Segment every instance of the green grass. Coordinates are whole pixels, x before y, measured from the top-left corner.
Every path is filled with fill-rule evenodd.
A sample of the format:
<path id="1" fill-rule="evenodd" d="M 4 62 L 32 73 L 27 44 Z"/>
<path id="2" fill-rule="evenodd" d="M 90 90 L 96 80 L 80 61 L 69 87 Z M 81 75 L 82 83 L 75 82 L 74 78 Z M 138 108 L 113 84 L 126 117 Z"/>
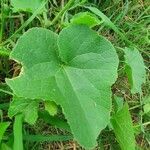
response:
<path id="1" fill-rule="evenodd" d="M 143 113 L 143 101 L 150 93 L 150 75 L 149 77 L 150 59 L 150 0 L 144 0 L 90 0 L 86 3 L 78 5 L 72 5 L 72 0 L 69 1 L 66 6 L 66 0 L 59 1 L 53 0 L 48 0 L 46 7 L 47 11 L 42 14 L 39 14 L 40 10 L 44 5 L 44 4 L 32 14 L 23 12 L 17 13 L 12 12 L 9 0 L 1 0 L 0 11 L 0 110 L 2 110 L 2 121 L 12 121 L 10 126 L 5 134 L 4 141 L 10 145 L 12 144 L 12 140 L 11 136 L 13 133 L 13 123 L 16 124 L 17 118 L 10 120 L 7 115 L 8 106 L 11 99 L 12 94 L 9 88 L 5 84 L 5 78 L 8 77 L 17 76 L 20 71 L 20 67 L 14 62 L 9 60 L 8 57 L 18 38 L 26 31 L 30 28 L 37 26 L 47 28 L 52 30 L 55 32 L 59 32 L 65 25 L 73 15 L 81 11 L 89 10 L 86 7 L 95 6 L 106 16 L 103 16 L 103 24 L 95 27 L 98 32 L 108 38 L 115 46 L 122 62 L 120 62 L 119 77 L 116 83 L 112 88 L 113 94 L 124 97 L 125 101 L 127 101 L 129 105 L 136 133 L 136 140 L 138 144 L 138 148 L 142 150 L 148 150 L 150 146 L 150 126 L 149 117 Z M 53 118 L 62 122 L 54 127 L 53 120 L 49 122 L 47 118 L 43 119 L 40 118 L 34 126 L 30 126 L 26 124 L 23 127 L 23 133 L 26 133 L 24 145 L 27 150 L 67 149 L 81 149 L 77 143 L 71 140 L 72 138 L 68 132 L 68 126 L 64 122 L 64 116 L 62 115 L 60 109 L 60 118 L 63 120 L 58 120 L 58 118 Z M 142 89 L 144 94 L 142 98 L 138 94 L 134 95 L 131 95 L 128 82 L 124 72 L 124 67 L 121 63 L 124 61 L 122 49 L 123 47 L 131 45 L 136 46 L 141 53 L 144 59 L 144 61 L 147 67 L 147 80 Z M 97 149 L 104 149 L 106 150 L 110 149 L 119 150 L 118 144 L 115 139 L 114 133 L 110 130 L 106 128 L 98 139 L 99 145 Z M 40 136 L 38 137 L 30 137 L 35 134 Z M 39 108 L 43 109 L 43 103 Z M 16 126 L 15 130 L 21 129 Z M 27 137 L 28 133 L 33 134 Z M 63 142 L 68 139 L 70 141 Z M 16 136 L 21 136 L 16 133 Z M 57 135 L 54 137 L 51 135 Z"/>

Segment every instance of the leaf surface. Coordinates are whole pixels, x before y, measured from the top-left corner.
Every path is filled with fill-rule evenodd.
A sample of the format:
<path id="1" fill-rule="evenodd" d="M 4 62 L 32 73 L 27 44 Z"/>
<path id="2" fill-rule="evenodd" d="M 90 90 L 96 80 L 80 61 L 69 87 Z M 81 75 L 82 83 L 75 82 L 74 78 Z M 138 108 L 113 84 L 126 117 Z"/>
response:
<path id="1" fill-rule="evenodd" d="M 141 55 L 137 49 L 126 48 L 124 49 L 125 57 L 126 68 L 125 70 L 127 74 L 129 81 L 129 82 L 131 86 L 131 91 L 133 94 L 138 93 L 142 94 L 141 86 L 144 82 L 145 84 L 146 78 L 146 72 L 145 67 L 142 56 Z"/>
<path id="2" fill-rule="evenodd" d="M 12 89 L 16 95 L 23 97 L 34 99 L 43 99 L 50 100 L 61 106 L 68 122 L 75 139 L 85 148 L 93 148 L 96 144 L 96 140 L 101 130 L 105 128 L 109 122 L 111 107 L 111 86 L 115 81 L 117 77 L 118 58 L 114 48 L 110 42 L 86 26 L 82 25 L 73 25 L 75 26 L 70 26 L 61 31 L 61 32 L 58 36 L 54 33 L 48 30 L 39 28 L 34 28 L 30 30 L 19 39 L 16 46 L 11 54 L 11 58 L 21 63 L 23 67 L 21 75 L 13 79 L 7 79 L 6 82 Z"/>
<path id="3" fill-rule="evenodd" d="M 100 24 L 100 20 L 93 14 L 88 12 L 83 12 L 79 13 L 74 16 L 73 17 L 70 21 L 72 25 L 73 24 L 82 24 L 86 25 L 90 27 L 93 27 L 99 24 Z"/>
<path id="4" fill-rule="evenodd" d="M 9 117 L 11 118 L 16 115 L 20 113 L 23 113 L 25 121 L 29 123 L 30 124 L 34 124 L 36 121 L 38 117 L 38 103 L 40 103 L 36 100 L 27 99 L 23 98 L 14 97 L 13 100 L 10 105 L 8 113 Z"/>
<path id="5" fill-rule="evenodd" d="M 127 103 L 126 103 L 121 110 L 120 110 L 112 117 L 111 122 L 113 126 L 114 130 L 117 140 L 119 143 L 122 150 L 135 150 L 135 140 L 133 127 L 132 122 L 131 116 L 129 111 L 129 107 L 128 107 Z"/>

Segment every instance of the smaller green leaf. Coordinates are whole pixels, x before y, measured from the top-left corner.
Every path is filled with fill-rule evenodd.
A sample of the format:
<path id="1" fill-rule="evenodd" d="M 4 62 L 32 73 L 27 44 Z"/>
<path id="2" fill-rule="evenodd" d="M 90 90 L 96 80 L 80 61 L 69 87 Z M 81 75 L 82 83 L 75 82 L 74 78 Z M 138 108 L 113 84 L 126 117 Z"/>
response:
<path id="1" fill-rule="evenodd" d="M 122 97 L 119 97 L 115 95 L 114 98 L 114 108 L 115 112 L 116 112 L 122 109 L 124 100 L 123 99 Z"/>
<path id="2" fill-rule="evenodd" d="M 34 124 L 36 121 L 38 117 L 38 106 L 39 102 L 38 100 L 34 100 L 22 98 L 14 97 L 13 100 L 10 105 L 8 113 L 9 117 L 11 118 L 17 114 L 22 113 L 24 114 L 24 120 L 30 124 Z"/>
<path id="3" fill-rule="evenodd" d="M 71 24 L 82 24 L 86 25 L 90 27 L 93 27 L 100 24 L 101 23 L 99 19 L 93 14 L 88 12 L 83 12 L 76 14 L 71 20 Z"/>
<path id="4" fill-rule="evenodd" d="M 126 48 L 124 49 L 125 57 L 124 55 L 125 59 L 125 65 L 126 63 L 125 70 L 125 71 L 128 77 L 129 82 L 131 87 L 131 91 L 133 94 L 138 93 L 142 94 L 142 92 L 141 87 L 144 82 L 145 84 L 146 78 L 146 72 L 145 67 L 142 56 L 141 55 L 137 49 L 135 48 Z"/>
<path id="5" fill-rule="evenodd" d="M 148 97 L 146 97 L 143 102 L 144 106 L 143 105 L 144 113 L 144 114 L 148 114 L 146 115 L 150 116 L 150 96 Z"/>
<path id="6" fill-rule="evenodd" d="M 13 11 L 16 12 L 22 11 L 34 13 L 36 10 L 37 9 L 38 9 L 45 0 L 11 0 L 11 4 L 13 7 Z"/>
<path id="7" fill-rule="evenodd" d="M 111 120 L 111 122 L 113 126 L 114 130 L 118 143 L 119 143 L 122 150 L 135 150 L 135 140 L 133 127 L 132 122 L 131 116 L 129 110 L 129 109 L 127 102 L 120 111 L 119 111 L 114 115 L 113 116 Z"/>
<path id="8" fill-rule="evenodd" d="M 50 116 L 48 112 L 46 111 L 39 111 L 39 117 L 45 121 L 46 123 L 56 127 L 57 128 L 65 130 L 69 132 L 71 132 L 70 126 L 68 125 L 67 121 L 57 116 Z"/>
<path id="9" fill-rule="evenodd" d="M 10 124 L 10 122 L 4 122 L 0 123 L 0 144 L 1 142 L 1 141 L 6 130 Z"/>
<path id="10" fill-rule="evenodd" d="M 53 116 L 57 114 L 58 108 L 55 102 L 51 101 L 46 101 L 45 104 L 45 110 L 49 112 L 49 114 Z"/>

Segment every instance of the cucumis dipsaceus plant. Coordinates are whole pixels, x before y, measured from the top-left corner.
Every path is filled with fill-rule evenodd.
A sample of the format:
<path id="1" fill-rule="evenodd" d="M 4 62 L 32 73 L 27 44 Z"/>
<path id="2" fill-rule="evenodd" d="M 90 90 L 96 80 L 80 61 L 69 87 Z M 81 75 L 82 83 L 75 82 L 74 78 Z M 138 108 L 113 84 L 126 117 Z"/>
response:
<path id="1" fill-rule="evenodd" d="M 11 79 L 6 79 L 6 83 L 10 86 L 16 96 L 28 99 L 32 99 L 34 101 L 38 99 L 53 101 L 58 105 L 60 105 L 67 120 L 75 140 L 77 140 L 80 145 L 86 148 L 94 148 L 97 144 L 96 140 L 101 130 L 102 130 L 109 124 L 112 105 L 111 94 L 112 96 L 111 87 L 114 84 L 117 78 L 117 71 L 119 60 L 115 49 L 111 43 L 105 38 L 94 31 L 85 25 L 70 25 L 62 30 L 59 34 L 57 34 L 47 29 L 41 28 L 34 28 L 30 29 L 19 38 L 16 45 L 11 53 L 10 58 L 21 64 L 22 67 L 20 75 Z"/>

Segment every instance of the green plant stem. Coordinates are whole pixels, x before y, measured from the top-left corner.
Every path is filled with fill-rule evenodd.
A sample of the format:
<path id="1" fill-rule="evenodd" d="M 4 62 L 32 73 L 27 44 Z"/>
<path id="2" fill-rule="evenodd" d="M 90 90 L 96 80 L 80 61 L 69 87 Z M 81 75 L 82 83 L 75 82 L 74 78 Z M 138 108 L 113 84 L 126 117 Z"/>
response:
<path id="1" fill-rule="evenodd" d="M 63 15 L 65 11 L 69 9 L 71 5 L 74 1 L 75 0 L 69 0 L 67 4 L 65 6 L 56 16 L 51 22 L 47 24 L 47 27 L 54 25 L 60 17 L 61 16 Z"/>
<path id="2" fill-rule="evenodd" d="M 130 108 L 129 110 L 131 110 L 141 107 L 141 103 L 140 105 L 137 105 Z"/>
<path id="3" fill-rule="evenodd" d="M 21 114 L 17 114 L 19 115 L 16 115 L 14 124 L 13 129 L 14 137 L 14 141 L 13 150 L 23 150 L 23 142 L 22 129 L 23 115 Z"/>
<path id="4" fill-rule="evenodd" d="M 148 122 L 142 123 L 143 127 L 144 126 L 150 125 L 150 121 Z M 136 127 L 140 127 L 142 125 L 141 124 L 133 126 L 136 128 Z"/>

